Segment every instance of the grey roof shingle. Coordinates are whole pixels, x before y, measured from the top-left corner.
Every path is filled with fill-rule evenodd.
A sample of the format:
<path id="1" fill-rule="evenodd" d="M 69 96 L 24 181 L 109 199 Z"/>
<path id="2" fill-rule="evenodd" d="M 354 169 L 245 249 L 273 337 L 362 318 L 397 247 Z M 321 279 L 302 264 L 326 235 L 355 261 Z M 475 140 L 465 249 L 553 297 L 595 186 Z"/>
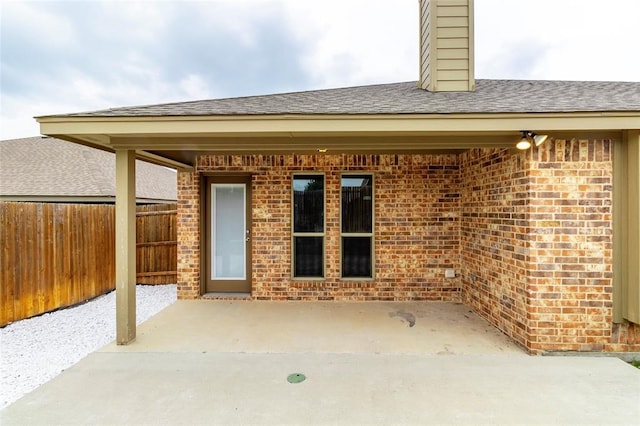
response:
<path id="1" fill-rule="evenodd" d="M 0 141 L 0 195 L 4 196 L 91 197 L 115 197 L 115 154 L 49 137 L 32 137 L 26 138 Z M 173 201 L 177 199 L 177 176 L 174 170 L 141 161 L 136 161 L 136 198 Z"/>
<path id="2" fill-rule="evenodd" d="M 415 82 L 407 82 L 278 94 L 246 97 L 220 99 L 115 108 L 105 110 L 68 114 L 63 116 L 94 116 L 98 117 L 244 115 L 316 114 L 440 114 L 463 113 L 523 113 L 615 111 L 640 111 L 640 82 L 533 81 L 521 80 L 476 80 L 476 90 L 472 92 L 430 92 L 418 88 Z"/>

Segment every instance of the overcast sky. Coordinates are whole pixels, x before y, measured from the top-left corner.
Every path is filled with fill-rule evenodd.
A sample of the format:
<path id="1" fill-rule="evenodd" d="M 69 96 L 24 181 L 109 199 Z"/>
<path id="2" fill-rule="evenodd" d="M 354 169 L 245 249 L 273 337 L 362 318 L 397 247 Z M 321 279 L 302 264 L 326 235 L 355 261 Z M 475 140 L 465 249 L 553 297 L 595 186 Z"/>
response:
<path id="1" fill-rule="evenodd" d="M 93 110 L 121 106 L 263 94 L 416 80 L 418 55 L 418 0 L 274 0 L 140 1 L 5 1 L 0 2 L 1 107 L 0 140 L 38 135 L 40 130 L 33 116 Z M 640 0 L 475 0 L 475 78 L 640 81 Z"/>

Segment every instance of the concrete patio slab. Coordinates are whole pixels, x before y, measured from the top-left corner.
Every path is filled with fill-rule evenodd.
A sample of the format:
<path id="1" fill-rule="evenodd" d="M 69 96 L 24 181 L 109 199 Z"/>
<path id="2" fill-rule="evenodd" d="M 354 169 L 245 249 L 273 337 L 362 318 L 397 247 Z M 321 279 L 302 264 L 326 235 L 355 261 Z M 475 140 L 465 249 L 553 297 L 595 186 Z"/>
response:
<path id="1" fill-rule="evenodd" d="M 162 352 L 203 352 L 282 353 L 339 353 L 456 354 L 523 353 L 521 348 L 461 303 L 426 302 L 272 302 L 195 300 L 176 302 L 139 327 L 136 342 L 127 346 L 108 345 L 102 351 L 133 352 L 157 351 Z"/>
<path id="2" fill-rule="evenodd" d="M 598 357 L 531 357 L 521 351 L 462 305 L 439 303 L 363 303 L 343 304 L 180 301 L 140 326 L 138 340 L 130 346 L 108 345 L 0 412 L 1 425 L 64 424 L 349 424 L 610 424 L 631 425 L 640 423 L 640 371 L 618 359 Z M 305 374 L 306 380 L 290 384 L 286 378 L 293 373 Z"/>
<path id="3" fill-rule="evenodd" d="M 103 353 L 91 355 L 57 378 L 0 412 L 0 420 L 3 425 L 26 424 L 192 424 L 464 424 L 573 424 L 637 424 L 640 419 L 640 372 L 620 360 L 611 358 L 559 358 L 494 355 L 475 356 L 327 354 L 132 353 Z M 286 381 L 290 373 L 303 373 L 308 379 L 296 385 Z"/>

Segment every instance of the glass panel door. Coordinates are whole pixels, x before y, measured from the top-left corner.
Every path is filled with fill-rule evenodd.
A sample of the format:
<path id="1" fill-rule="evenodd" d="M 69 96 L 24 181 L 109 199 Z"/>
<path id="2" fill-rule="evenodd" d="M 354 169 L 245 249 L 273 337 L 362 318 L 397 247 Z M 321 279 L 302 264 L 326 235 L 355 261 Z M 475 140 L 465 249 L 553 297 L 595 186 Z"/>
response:
<path id="1" fill-rule="evenodd" d="M 246 212 L 246 183 L 213 183 L 211 187 L 212 213 L 211 240 L 212 244 L 211 257 L 211 280 L 246 280 L 246 243 L 247 239 Z"/>

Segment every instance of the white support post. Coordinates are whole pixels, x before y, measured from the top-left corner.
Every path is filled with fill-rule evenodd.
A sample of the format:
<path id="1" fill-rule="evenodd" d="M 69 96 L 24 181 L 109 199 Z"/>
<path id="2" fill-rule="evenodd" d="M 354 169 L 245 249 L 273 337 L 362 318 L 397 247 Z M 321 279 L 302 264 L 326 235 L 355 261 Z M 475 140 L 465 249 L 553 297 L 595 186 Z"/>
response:
<path id="1" fill-rule="evenodd" d="M 115 264 L 116 270 L 116 340 L 118 345 L 125 345 L 133 341 L 136 336 L 136 213 L 135 174 L 135 150 L 116 150 L 116 260 Z"/>

